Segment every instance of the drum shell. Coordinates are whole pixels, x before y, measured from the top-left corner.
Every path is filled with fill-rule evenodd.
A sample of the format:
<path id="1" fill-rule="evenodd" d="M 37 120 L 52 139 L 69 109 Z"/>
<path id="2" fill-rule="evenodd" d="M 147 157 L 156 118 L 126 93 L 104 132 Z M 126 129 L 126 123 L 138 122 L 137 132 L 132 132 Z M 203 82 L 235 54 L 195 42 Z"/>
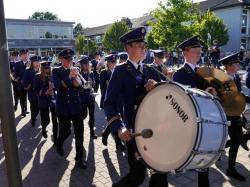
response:
<path id="1" fill-rule="evenodd" d="M 139 132 L 143 129 L 150 128 L 153 130 L 154 134 L 151 140 L 138 137 L 136 139 L 137 148 L 145 163 L 148 167 L 160 172 L 166 172 L 174 170 L 179 171 L 189 169 L 194 169 L 208 167 L 217 160 L 220 155 L 220 151 L 224 149 L 225 144 L 227 137 L 226 117 L 221 106 L 218 101 L 214 99 L 207 93 L 197 89 L 191 89 L 175 83 L 171 83 L 167 84 L 161 84 L 146 95 L 139 104 L 135 116 L 135 132 Z M 186 105 L 190 105 L 190 109 L 189 113 L 192 124 L 195 129 L 191 130 L 188 128 L 181 129 L 183 122 L 179 115 L 171 111 L 168 115 L 168 111 L 173 110 L 170 105 L 168 107 L 165 99 L 169 94 L 178 101 L 183 97 L 188 101 L 182 107 L 180 102 L 180 107 L 188 114 L 188 109 Z M 191 143 L 189 144 L 190 150 L 187 149 L 186 145 L 182 145 L 179 139 L 183 138 L 186 142 L 189 137 L 185 134 L 186 130 L 194 134 L 192 137 Z M 186 158 L 180 162 L 173 158 L 169 158 L 168 152 L 172 153 L 176 152 L 177 155 L 171 154 L 172 157 L 181 157 Z M 177 150 L 180 146 L 184 146 L 186 156 L 179 156 L 182 154 L 181 150 Z M 173 128 L 180 128 L 171 131 L 176 133 L 169 134 L 166 126 Z M 170 120 L 167 119 L 175 116 L 179 120 L 174 119 Z M 169 124 L 171 123 L 176 123 L 177 126 Z M 211 121 L 211 123 L 205 122 L 206 120 Z M 176 162 L 175 164 L 171 164 L 171 161 Z M 205 109 L 201 104 L 205 104 Z M 184 134 L 180 131 L 184 129 Z M 152 148 L 159 146 L 158 149 Z M 208 109 L 212 107 L 212 111 Z M 216 121 L 216 125 L 212 123 Z M 210 144 L 206 142 L 210 140 Z M 153 150 L 152 152 L 148 151 L 151 149 Z M 176 136 L 177 140 L 173 137 Z M 201 121 L 203 118 L 205 121 Z M 163 132 L 166 132 L 165 136 Z M 144 152 L 150 152 L 148 154 Z M 149 158 L 155 156 L 155 158 Z M 169 159 L 170 161 L 165 161 Z"/>

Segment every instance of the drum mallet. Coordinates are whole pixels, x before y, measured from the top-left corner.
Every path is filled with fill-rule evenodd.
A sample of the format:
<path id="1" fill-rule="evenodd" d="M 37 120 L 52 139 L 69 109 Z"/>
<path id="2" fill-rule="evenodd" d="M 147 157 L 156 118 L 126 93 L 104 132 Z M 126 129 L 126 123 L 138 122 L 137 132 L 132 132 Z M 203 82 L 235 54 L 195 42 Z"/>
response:
<path id="1" fill-rule="evenodd" d="M 144 129 L 139 133 L 132 133 L 131 136 L 133 137 L 142 136 L 144 138 L 151 138 L 153 136 L 153 132 L 152 129 Z"/>

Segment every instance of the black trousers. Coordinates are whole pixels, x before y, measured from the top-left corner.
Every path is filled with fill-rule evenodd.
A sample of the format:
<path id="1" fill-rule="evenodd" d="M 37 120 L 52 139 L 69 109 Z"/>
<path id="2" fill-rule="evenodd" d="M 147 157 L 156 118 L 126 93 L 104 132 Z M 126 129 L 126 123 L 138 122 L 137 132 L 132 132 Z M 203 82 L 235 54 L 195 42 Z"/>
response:
<path id="1" fill-rule="evenodd" d="M 17 107 L 18 106 L 18 102 L 20 98 L 18 90 L 18 87 L 17 82 L 12 81 L 13 90 L 14 100 L 14 106 Z"/>
<path id="2" fill-rule="evenodd" d="M 83 119 L 81 114 L 77 114 L 79 115 L 58 115 L 59 123 L 59 134 L 57 140 L 57 146 L 58 146 L 62 147 L 64 142 L 69 136 L 71 133 L 71 121 L 72 121 L 74 129 L 75 140 L 76 154 L 75 160 L 78 161 L 82 161 L 83 155 Z"/>
<path id="3" fill-rule="evenodd" d="M 95 101 L 93 100 L 94 101 L 90 101 L 88 102 L 82 103 L 83 113 L 83 119 L 85 119 L 89 113 L 89 125 L 90 131 L 94 131 L 95 114 Z"/>
<path id="4" fill-rule="evenodd" d="M 26 90 L 22 88 L 21 88 L 17 91 L 19 92 L 20 100 L 21 110 L 23 114 L 27 112 L 27 90 Z"/>
<path id="5" fill-rule="evenodd" d="M 95 75 L 94 80 L 95 78 L 94 92 L 98 92 L 99 86 L 100 85 L 99 74 L 97 75 Z"/>
<path id="6" fill-rule="evenodd" d="M 36 118 L 39 112 L 38 101 L 39 100 L 29 100 L 30 104 L 31 117 L 31 121 L 34 122 L 36 121 Z"/>
<path id="7" fill-rule="evenodd" d="M 227 142 L 226 147 L 230 147 L 229 150 L 228 170 L 229 169 L 233 170 L 235 169 L 235 165 L 238 151 L 239 147 L 243 140 L 243 134 L 242 125 L 240 119 L 241 118 L 237 116 L 235 117 L 228 117 L 228 121 L 229 119 L 231 121 L 231 125 L 228 128 L 228 133 L 230 137 L 230 140 Z"/>
<path id="8" fill-rule="evenodd" d="M 204 171 L 198 171 L 198 186 L 201 187 L 208 187 L 210 186 L 209 181 L 209 168 L 205 168 L 207 169 L 204 169 Z"/>
<path id="9" fill-rule="evenodd" d="M 53 135 L 54 139 L 57 139 L 58 133 L 58 125 L 57 116 L 55 112 L 55 107 L 49 107 L 47 108 L 40 108 L 41 124 L 42 128 L 45 129 L 49 125 L 50 121 L 50 114 L 51 112 L 52 122 L 52 127 Z"/>
<path id="10" fill-rule="evenodd" d="M 113 184 L 113 187 L 136 187 L 143 183 L 147 169 L 145 165 L 143 164 L 141 160 L 137 160 L 135 156 L 135 144 L 134 140 L 129 141 L 131 142 L 127 142 L 128 160 L 128 161 L 130 168 L 129 173 L 118 182 L 115 184 Z M 164 187 L 168 186 L 167 174 L 157 173 L 153 174 L 152 175 L 149 184 L 150 187 Z"/>

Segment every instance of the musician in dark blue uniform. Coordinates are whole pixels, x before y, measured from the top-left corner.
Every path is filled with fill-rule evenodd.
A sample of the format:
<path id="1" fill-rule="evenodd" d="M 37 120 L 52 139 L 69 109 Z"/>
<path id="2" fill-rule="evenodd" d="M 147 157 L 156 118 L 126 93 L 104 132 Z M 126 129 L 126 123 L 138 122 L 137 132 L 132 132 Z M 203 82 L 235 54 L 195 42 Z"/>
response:
<path id="1" fill-rule="evenodd" d="M 82 113 L 83 113 L 80 96 L 80 90 L 82 87 L 82 83 L 79 79 L 79 70 L 73 67 L 72 62 L 72 58 L 75 52 L 70 49 L 65 49 L 58 54 L 59 60 L 62 64 L 60 67 L 54 68 L 52 74 L 52 78 L 55 88 L 57 92 L 56 99 L 56 113 L 58 117 L 59 123 L 59 134 L 57 140 L 57 152 L 60 156 L 64 156 L 63 145 L 64 141 L 68 138 L 71 132 L 71 121 L 74 128 L 75 139 L 76 155 L 75 159 L 76 165 L 83 169 L 86 169 L 85 161 L 83 161 L 83 120 Z"/>
<path id="2" fill-rule="evenodd" d="M 39 56 L 32 56 L 30 59 L 30 67 L 26 69 L 23 75 L 23 85 L 25 90 L 27 90 L 28 94 L 28 99 L 30 103 L 31 119 L 30 121 L 32 126 L 34 127 L 35 125 L 36 118 L 39 112 L 38 103 L 38 98 L 35 92 L 34 86 L 34 82 L 35 74 L 38 73 L 40 65 L 41 57 Z"/>
<path id="3" fill-rule="evenodd" d="M 231 124 L 228 128 L 228 133 L 230 137 L 230 145 L 226 145 L 226 147 L 230 146 L 229 150 L 228 167 L 226 174 L 228 176 L 241 181 L 246 181 L 246 178 L 242 175 L 236 170 L 236 160 L 239 146 L 242 144 L 243 140 L 242 120 L 240 116 L 227 116 L 227 118 L 231 123 Z M 239 76 L 237 72 L 240 68 L 240 60 L 238 55 L 240 54 L 236 53 L 225 57 L 224 58 L 219 60 L 219 63 L 223 64 L 225 67 L 226 72 L 232 79 L 235 83 L 239 92 L 241 92 L 241 81 Z M 247 102 L 250 99 L 248 98 Z"/>
<path id="4" fill-rule="evenodd" d="M 100 60 L 100 53 L 96 52 L 95 55 L 95 60 L 94 58 L 91 62 L 92 68 L 93 74 L 94 72 L 95 83 L 94 92 L 98 92 L 99 86 L 99 71 L 97 67 L 98 64 Z"/>
<path id="5" fill-rule="evenodd" d="M 50 112 L 51 114 L 53 128 L 52 126 L 53 136 L 53 142 L 56 143 L 58 131 L 58 126 L 57 117 L 55 111 L 55 107 L 56 97 L 54 88 L 51 77 L 51 71 L 50 66 L 51 62 L 46 61 L 42 61 L 41 64 L 40 68 L 40 72 L 36 74 L 34 82 L 34 85 L 35 91 L 38 97 L 38 105 L 40 113 L 41 119 L 42 132 L 42 136 L 47 139 L 47 131 L 46 129 L 50 122 Z"/>
<path id="6" fill-rule="evenodd" d="M 201 55 L 201 46 L 197 35 L 186 40 L 180 44 L 179 43 L 178 48 L 182 49 L 185 61 L 183 66 L 179 69 L 177 71 L 173 76 L 173 81 L 175 81 L 184 85 L 188 85 L 192 87 L 193 88 L 205 89 L 215 95 L 216 95 L 216 92 L 214 88 L 210 87 L 206 88 L 205 84 L 200 84 L 204 81 L 201 80 L 202 78 L 198 76 L 195 72 L 197 68 L 197 63 L 199 62 Z M 208 169 L 206 169 L 198 171 L 198 186 L 201 187 L 206 187 L 210 186 L 209 181 L 209 176 Z"/>
<path id="7" fill-rule="evenodd" d="M 100 107 L 103 108 L 104 99 L 106 94 L 106 92 L 109 82 L 112 73 L 115 67 L 117 58 L 117 55 L 111 54 L 105 57 L 106 64 L 106 68 L 101 71 L 100 76 L 100 82 L 101 96 L 101 100 Z M 111 131 L 111 127 L 107 126 L 104 131 L 102 135 L 102 143 L 105 145 L 107 145 L 107 140 L 109 135 Z M 118 136 L 117 132 L 114 136 L 115 141 L 116 145 L 116 149 L 119 150 L 124 151 L 125 149 L 125 148 Z M 120 103 L 116 106 L 119 107 L 120 107 L 121 103 Z M 121 112 L 123 111 L 119 111 L 120 115 L 122 115 Z"/>
<path id="8" fill-rule="evenodd" d="M 131 135 L 131 131 L 134 131 L 133 115 L 135 114 L 135 110 L 140 96 L 147 90 L 148 91 L 154 88 L 156 81 L 160 81 L 159 75 L 152 69 L 142 63 L 145 55 L 145 42 L 144 42 L 146 31 L 145 27 L 139 27 L 123 35 L 119 40 L 123 43 L 128 54 L 128 61 L 116 67 L 113 72 L 108 86 L 104 103 L 104 108 L 108 123 L 111 126 L 113 135 L 118 132 L 120 139 L 127 142 L 128 158 L 130 169 L 128 174 L 115 184 L 112 185 L 115 187 L 132 187 L 139 186 L 144 181 L 147 168 L 140 159 L 136 150 L 135 142 Z M 149 186 L 165 187 L 168 186 L 166 174 L 155 173 L 151 177 Z M 121 117 L 117 108 L 117 105 L 120 101 L 120 95 L 121 97 L 124 110 L 123 120 Z"/>
<path id="9" fill-rule="evenodd" d="M 120 64 L 126 62 L 128 58 L 128 56 L 126 52 L 121 52 L 119 53 L 118 54 L 119 61 L 118 64 Z"/>
<path id="10" fill-rule="evenodd" d="M 84 55 L 78 62 L 80 64 L 81 68 L 81 73 L 82 77 L 87 81 L 84 84 L 83 88 L 80 92 L 81 101 L 83 110 L 83 119 L 85 119 L 88 115 L 89 113 L 89 122 L 88 122 L 90 130 L 90 136 L 92 139 L 96 139 L 98 137 L 97 136 L 94 131 L 95 115 L 95 96 L 93 95 L 95 83 L 94 75 L 90 68 L 90 60 L 89 56 Z"/>
<path id="11" fill-rule="evenodd" d="M 101 95 L 100 108 L 103 108 L 103 104 L 106 92 L 107 87 L 113 70 L 116 64 L 116 55 L 110 54 L 105 57 L 106 64 L 106 68 L 105 69 L 101 71 L 100 76 L 100 83 Z"/>
<path id="12" fill-rule="evenodd" d="M 24 89 L 23 80 L 23 75 L 25 71 L 26 67 L 28 67 L 29 62 L 28 61 L 29 54 L 27 49 L 23 49 L 21 50 L 20 51 L 20 61 L 15 63 L 13 74 L 13 76 L 15 80 L 17 83 L 17 89 L 20 97 L 21 113 L 22 116 L 25 117 L 27 112 L 27 90 Z"/>
<path id="13" fill-rule="evenodd" d="M 19 60 L 19 53 L 18 51 L 14 51 L 11 53 L 10 68 L 10 72 L 11 80 L 13 88 L 14 102 L 14 109 L 16 112 L 18 105 L 18 103 L 20 98 L 18 90 L 18 85 L 17 81 L 15 81 L 14 75 L 14 71 L 16 62 L 20 61 Z"/>
<path id="14" fill-rule="evenodd" d="M 153 63 L 150 64 L 151 67 L 157 70 L 163 74 L 160 74 L 162 81 L 166 81 L 166 77 L 168 72 L 167 73 L 167 69 L 166 66 L 162 63 L 164 63 L 163 60 L 165 56 L 165 52 L 162 50 L 152 50 L 152 51 L 154 54 L 154 59 Z"/>

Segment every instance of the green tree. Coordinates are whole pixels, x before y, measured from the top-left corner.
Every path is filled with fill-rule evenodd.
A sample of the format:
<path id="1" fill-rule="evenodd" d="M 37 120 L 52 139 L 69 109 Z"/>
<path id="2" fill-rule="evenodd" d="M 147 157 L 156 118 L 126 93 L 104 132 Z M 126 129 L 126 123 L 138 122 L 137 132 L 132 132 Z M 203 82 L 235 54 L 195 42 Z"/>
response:
<path id="1" fill-rule="evenodd" d="M 227 29 L 225 24 L 224 24 L 223 20 L 218 17 L 212 12 L 208 10 L 208 11 L 203 14 L 200 15 L 200 17 L 194 25 L 195 28 L 196 26 L 195 30 L 197 30 L 197 34 L 200 35 L 201 39 L 207 48 L 208 46 L 212 45 L 212 41 L 216 39 L 217 40 L 218 40 L 219 45 L 225 45 L 228 41 L 229 40 L 228 29 Z"/>
<path id="2" fill-rule="evenodd" d="M 122 51 L 124 50 L 124 46 L 123 45 L 119 40 L 120 37 L 124 34 L 130 30 L 128 26 L 123 22 L 115 22 L 108 28 L 104 35 L 103 42 L 103 44 L 107 51 Z"/>
<path id="3" fill-rule="evenodd" d="M 158 49 L 159 47 L 159 45 L 154 41 L 153 34 L 154 33 L 150 32 L 146 35 L 147 47 L 150 49 Z"/>
<path id="4" fill-rule="evenodd" d="M 84 35 L 78 35 L 75 41 L 76 50 L 79 54 L 83 54 L 85 44 L 86 38 Z"/>
<path id="5" fill-rule="evenodd" d="M 75 37 L 79 35 L 80 34 L 82 34 L 83 30 L 83 28 L 81 24 L 82 23 L 80 23 L 76 24 L 76 25 L 73 29 L 73 33 Z"/>
<path id="6" fill-rule="evenodd" d="M 97 50 L 98 48 L 96 42 L 92 40 L 87 38 L 83 35 L 78 35 L 75 42 L 76 50 L 79 54 L 94 55 L 94 54 Z"/>
<path id="7" fill-rule="evenodd" d="M 168 0 L 164 3 L 160 2 L 158 6 L 152 13 L 156 21 L 148 23 L 152 26 L 152 36 L 155 42 L 161 46 L 167 47 L 168 49 L 172 50 L 177 47 L 175 46 L 185 39 L 192 36 L 196 32 L 193 28 L 193 24 L 199 15 L 198 6 L 194 5 L 191 0 Z"/>
<path id="8" fill-rule="evenodd" d="M 60 20 L 57 15 L 54 14 L 50 12 L 42 12 L 36 11 L 38 12 L 34 12 L 32 15 L 32 16 L 29 17 L 29 19 L 36 20 L 47 20 L 60 21 Z"/>

